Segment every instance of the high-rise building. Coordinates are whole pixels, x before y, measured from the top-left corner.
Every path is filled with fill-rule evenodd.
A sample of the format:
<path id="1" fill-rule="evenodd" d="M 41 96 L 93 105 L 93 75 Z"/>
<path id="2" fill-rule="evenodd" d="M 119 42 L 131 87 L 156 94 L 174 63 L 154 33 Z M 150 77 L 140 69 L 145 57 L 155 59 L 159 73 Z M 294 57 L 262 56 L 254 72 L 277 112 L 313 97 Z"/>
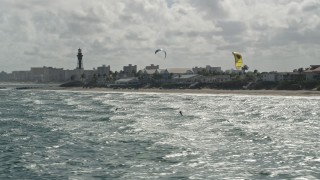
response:
<path id="1" fill-rule="evenodd" d="M 124 74 L 128 77 L 133 77 L 136 72 L 137 74 L 137 65 L 132 66 L 132 64 L 127 65 L 129 66 L 123 66 L 123 70 Z"/>

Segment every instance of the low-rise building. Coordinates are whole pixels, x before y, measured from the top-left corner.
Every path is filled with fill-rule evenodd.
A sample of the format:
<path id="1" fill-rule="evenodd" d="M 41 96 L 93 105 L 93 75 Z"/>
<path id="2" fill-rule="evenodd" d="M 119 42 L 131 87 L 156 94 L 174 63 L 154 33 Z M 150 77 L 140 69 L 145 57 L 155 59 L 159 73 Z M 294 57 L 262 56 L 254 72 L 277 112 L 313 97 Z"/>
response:
<path id="1" fill-rule="evenodd" d="M 139 80 L 135 77 L 131 77 L 129 78 L 123 78 L 115 81 L 115 85 L 122 85 L 126 86 L 131 85 L 137 85 L 139 84 Z"/>
<path id="2" fill-rule="evenodd" d="M 306 74 L 302 72 L 265 72 L 261 73 L 261 80 L 264 81 L 276 82 L 283 81 L 301 81 L 306 80 Z"/>
<path id="3" fill-rule="evenodd" d="M 231 69 L 230 70 L 226 70 L 225 73 L 228 74 L 242 74 L 243 72 L 243 70 L 239 70 Z"/>
<path id="4" fill-rule="evenodd" d="M 192 69 L 193 68 L 168 68 L 166 69 L 169 74 L 173 74 L 172 75 L 173 78 L 180 75 L 195 74 Z"/>
<path id="5" fill-rule="evenodd" d="M 196 82 L 201 82 L 203 80 L 203 76 L 202 75 L 194 74 L 182 74 L 184 75 L 180 75 L 173 78 L 173 82 L 180 83 L 191 83 L 189 84 Z"/>
<path id="6" fill-rule="evenodd" d="M 278 72 L 276 76 L 277 81 L 291 81 L 304 80 L 306 79 L 306 75 L 300 72 Z"/>
<path id="7" fill-rule="evenodd" d="M 232 80 L 230 75 L 217 75 L 213 76 L 208 76 L 204 77 L 202 82 L 208 83 L 212 83 L 223 82 L 230 81 Z"/>
<path id="8" fill-rule="evenodd" d="M 263 81 L 276 82 L 277 80 L 277 73 L 275 72 L 265 72 L 261 73 L 261 80 Z"/>
<path id="9" fill-rule="evenodd" d="M 310 65 L 310 68 L 308 68 L 303 72 L 306 76 L 306 80 L 311 81 L 320 81 L 320 65 Z"/>
<path id="10" fill-rule="evenodd" d="M 153 76 L 158 75 L 160 74 L 158 70 L 159 69 L 144 69 L 139 71 L 140 77 L 140 81 L 144 83 L 147 83 L 152 81 L 153 77 Z"/>
<path id="11" fill-rule="evenodd" d="M 150 70 L 159 69 L 159 65 L 157 65 L 151 64 L 150 66 L 146 66 L 145 68 L 146 70 Z"/>
<path id="12" fill-rule="evenodd" d="M 196 74 L 198 74 L 202 72 L 211 73 L 221 73 L 222 71 L 221 67 L 211 67 L 210 65 L 206 65 L 206 67 L 196 67 L 192 68 L 193 72 Z"/>

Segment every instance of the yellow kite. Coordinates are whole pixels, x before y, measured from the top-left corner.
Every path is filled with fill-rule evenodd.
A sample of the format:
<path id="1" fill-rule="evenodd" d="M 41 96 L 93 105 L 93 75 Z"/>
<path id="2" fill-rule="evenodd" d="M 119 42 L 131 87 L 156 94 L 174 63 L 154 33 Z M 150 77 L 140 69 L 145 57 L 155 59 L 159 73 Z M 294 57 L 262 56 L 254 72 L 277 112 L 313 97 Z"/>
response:
<path id="1" fill-rule="evenodd" d="M 233 56 L 234 54 L 235 61 L 235 65 L 236 69 L 240 70 L 242 67 L 243 62 L 242 57 L 242 55 L 241 54 L 236 52 L 232 52 Z"/>

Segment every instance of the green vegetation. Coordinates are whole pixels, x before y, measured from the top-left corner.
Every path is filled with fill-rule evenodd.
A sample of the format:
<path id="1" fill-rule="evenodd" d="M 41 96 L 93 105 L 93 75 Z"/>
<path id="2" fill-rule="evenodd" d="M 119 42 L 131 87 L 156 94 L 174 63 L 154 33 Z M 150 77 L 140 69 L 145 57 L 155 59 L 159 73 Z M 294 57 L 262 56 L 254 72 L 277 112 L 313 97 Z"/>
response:
<path id="1" fill-rule="evenodd" d="M 212 82 L 201 81 L 197 82 L 193 81 L 188 82 L 176 82 L 172 81 L 173 73 L 168 76 L 163 76 L 159 73 L 155 73 L 148 77 L 143 76 L 143 74 L 139 73 L 135 73 L 134 76 L 137 77 L 140 82 L 136 84 L 118 85 L 113 84 L 118 77 L 123 72 L 110 72 L 110 76 L 104 75 L 94 74 L 90 81 L 88 81 L 84 84 L 79 82 L 80 83 L 74 83 L 74 77 L 71 77 L 72 83 L 67 83 L 62 86 L 76 87 L 74 86 L 95 87 L 109 87 L 111 83 L 115 87 L 119 86 L 119 88 L 152 88 L 175 89 L 195 89 L 208 88 L 215 89 L 238 90 L 242 89 L 255 90 L 316 90 L 320 91 L 320 81 L 309 81 L 305 80 L 305 75 L 299 74 L 287 79 L 296 79 L 294 80 L 288 80 L 275 82 L 271 81 L 261 81 L 262 74 L 255 70 L 252 72 L 244 72 L 249 67 L 245 67 L 241 73 L 228 74 L 221 72 L 208 72 L 204 70 L 197 73 L 212 80 L 217 75 L 229 75 L 232 80 L 220 82 Z M 106 84 L 99 84 L 98 80 L 105 79 Z M 302 72 L 301 68 L 295 72 Z M 81 80 L 86 77 L 82 74 Z"/>

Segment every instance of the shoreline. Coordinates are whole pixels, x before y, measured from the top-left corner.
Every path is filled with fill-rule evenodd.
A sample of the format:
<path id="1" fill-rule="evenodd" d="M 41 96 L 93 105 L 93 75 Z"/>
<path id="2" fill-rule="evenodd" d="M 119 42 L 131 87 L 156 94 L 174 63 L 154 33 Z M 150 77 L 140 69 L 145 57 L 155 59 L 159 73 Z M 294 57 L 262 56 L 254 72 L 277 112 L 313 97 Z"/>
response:
<path id="1" fill-rule="evenodd" d="M 320 96 L 320 91 L 310 90 L 231 90 L 209 89 L 205 89 L 207 88 L 199 89 L 166 89 L 152 88 L 146 89 L 142 88 L 138 89 L 121 89 L 103 88 L 99 88 L 97 87 L 93 88 L 71 87 L 54 87 L 49 87 L 41 88 L 39 89 L 46 90 L 53 90 L 76 91 L 85 91 L 104 92 L 108 92 L 117 93 L 122 92 L 145 93 L 160 93 L 193 94 L 228 94 L 251 95 L 261 95 L 284 96 Z"/>
<path id="2" fill-rule="evenodd" d="M 164 93 L 187 94 L 215 94 L 219 95 L 224 94 L 228 95 L 229 94 L 249 95 L 270 96 L 320 96 L 320 91 L 314 90 L 228 90 L 203 88 L 201 89 L 171 89 L 149 88 L 143 88 L 135 89 L 121 88 L 117 89 L 102 87 L 87 88 L 77 87 L 60 87 L 59 84 L 27 84 L 29 83 L 23 84 L 19 83 L 15 84 L 7 83 L 1 83 L 1 89 L 6 89 L 6 87 L 12 87 L 14 86 L 21 90 L 26 89 L 40 90 L 75 91 L 84 91 L 103 92 L 120 93 L 124 92 L 141 93 Z"/>

